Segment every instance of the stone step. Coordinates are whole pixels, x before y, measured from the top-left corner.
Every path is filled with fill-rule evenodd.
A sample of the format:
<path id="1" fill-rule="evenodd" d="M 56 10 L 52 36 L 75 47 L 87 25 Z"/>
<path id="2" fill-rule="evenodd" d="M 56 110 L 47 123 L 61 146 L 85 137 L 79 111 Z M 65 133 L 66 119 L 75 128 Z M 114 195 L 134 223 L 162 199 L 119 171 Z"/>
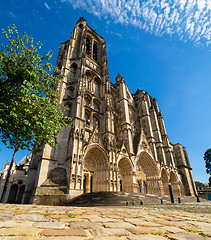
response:
<path id="1" fill-rule="evenodd" d="M 164 205 L 165 204 L 171 204 L 171 201 L 169 196 L 165 195 L 161 196 L 150 194 L 145 194 L 141 193 L 139 194 L 135 193 L 105 192 L 92 192 L 94 193 L 89 193 L 83 194 L 75 198 L 70 200 L 60 204 L 62 205 L 77 206 L 119 206 L 132 205 L 136 205 L 145 204 L 161 204 L 161 198 Z M 182 203 L 196 203 L 196 197 L 182 196 L 181 198 L 180 196 L 181 202 Z M 178 197 L 176 196 L 174 197 L 175 203 L 178 203 Z M 203 202 L 207 200 L 201 199 L 199 199 Z"/>

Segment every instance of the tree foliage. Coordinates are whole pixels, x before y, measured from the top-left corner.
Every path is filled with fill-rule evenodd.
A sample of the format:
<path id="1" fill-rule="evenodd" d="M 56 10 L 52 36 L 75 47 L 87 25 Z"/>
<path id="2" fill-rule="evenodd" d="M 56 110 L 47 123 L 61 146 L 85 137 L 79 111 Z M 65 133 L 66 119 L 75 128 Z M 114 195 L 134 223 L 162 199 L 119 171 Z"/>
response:
<path id="1" fill-rule="evenodd" d="M 8 45 L 0 44 L 0 137 L 3 143 L 7 145 L 8 148 L 31 150 L 33 149 L 37 151 L 41 145 L 48 143 L 50 146 L 55 147 L 55 139 L 59 131 L 67 125 L 68 118 L 64 116 L 62 106 L 59 102 L 58 94 L 55 90 L 55 86 L 59 80 L 59 74 L 53 74 L 54 70 L 52 64 L 48 62 L 52 55 L 52 51 L 43 56 L 39 52 L 42 44 L 39 42 L 35 44 L 32 37 L 24 33 L 21 38 L 15 25 L 11 26 L 9 25 L 6 31 L 3 28 L 3 34 Z"/>
<path id="2" fill-rule="evenodd" d="M 204 155 L 205 165 L 207 174 L 211 175 L 211 148 L 207 150 L 206 151 Z"/>

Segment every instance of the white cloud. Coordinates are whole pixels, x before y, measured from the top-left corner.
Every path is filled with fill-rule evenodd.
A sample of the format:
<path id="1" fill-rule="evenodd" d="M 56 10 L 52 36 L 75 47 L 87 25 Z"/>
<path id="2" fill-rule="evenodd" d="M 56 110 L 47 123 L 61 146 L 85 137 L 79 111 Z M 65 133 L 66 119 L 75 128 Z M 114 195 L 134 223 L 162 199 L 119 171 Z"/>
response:
<path id="1" fill-rule="evenodd" d="M 205 0 L 199 0 L 197 1 L 198 9 L 202 11 L 206 6 L 207 5 L 207 1 Z"/>
<path id="2" fill-rule="evenodd" d="M 180 0 L 179 2 L 180 6 L 181 7 L 179 7 L 182 12 L 185 8 L 185 6 L 187 2 L 186 0 Z"/>
<path id="3" fill-rule="evenodd" d="M 45 1 L 44 3 L 45 7 L 49 10 L 51 9 L 47 3 Z"/>
<path id="4" fill-rule="evenodd" d="M 190 40 L 197 44 L 202 44 L 209 45 L 211 41 L 211 0 L 61 0 L 61 2 L 68 2 L 75 8 L 80 8 L 86 10 L 90 13 L 101 17 L 113 19 L 115 23 L 130 24 L 158 35 L 168 34 L 176 36 L 180 39 L 185 41 L 189 39 Z M 50 9 L 46 2 L 45 4 L 46 8 Z"/>

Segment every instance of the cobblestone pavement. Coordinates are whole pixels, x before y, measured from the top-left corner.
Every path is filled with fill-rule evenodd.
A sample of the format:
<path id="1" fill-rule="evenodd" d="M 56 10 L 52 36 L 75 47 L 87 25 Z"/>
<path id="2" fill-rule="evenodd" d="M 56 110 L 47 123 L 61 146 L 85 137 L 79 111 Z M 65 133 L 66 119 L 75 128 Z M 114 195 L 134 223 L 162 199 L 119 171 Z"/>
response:
<path id="1" fill-rule="evenodd" d="M 75 207 L 53 206 L 24 205 L 0 204 L 0 240 L 6 239 L 21 240 L 80 240 L 84 239 L 95 240 L 164 240 L 168 239 L 175 240 L 202 240 L 211 239 L 211 204 L 207 203 L 200 203 L 196 204 L 190 204 L 154 205 L 134 206 L 112 207 Z"/>

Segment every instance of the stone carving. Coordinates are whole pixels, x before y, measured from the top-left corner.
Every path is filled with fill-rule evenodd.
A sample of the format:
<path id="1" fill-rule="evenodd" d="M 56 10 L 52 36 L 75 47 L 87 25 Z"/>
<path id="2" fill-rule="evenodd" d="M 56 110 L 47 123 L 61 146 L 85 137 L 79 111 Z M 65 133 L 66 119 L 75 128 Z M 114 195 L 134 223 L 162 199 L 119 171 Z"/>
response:
<path id="1" fill-rule="evenodd" d="M 67 181 L 66 170 L 63 168 L 58 167 L 52 170 L 51 171 L 49 174 L 48 178 L 52 183 L 63 186 L 66 185 L 67 185 Z"/>

